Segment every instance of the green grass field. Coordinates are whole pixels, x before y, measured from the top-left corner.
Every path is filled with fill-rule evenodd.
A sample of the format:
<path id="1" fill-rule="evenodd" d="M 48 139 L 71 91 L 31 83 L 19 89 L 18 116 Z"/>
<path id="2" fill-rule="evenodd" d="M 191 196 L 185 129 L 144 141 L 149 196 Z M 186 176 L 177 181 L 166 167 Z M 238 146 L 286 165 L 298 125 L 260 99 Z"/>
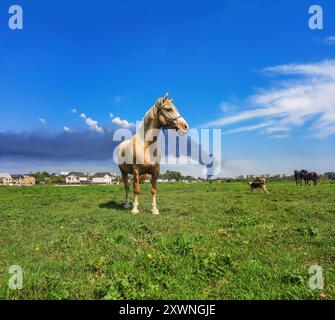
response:
<path id="1" fill-rule="evenodd" d="M 141 215 L 133 216 L 121 206 L 124 196 L 123 186 L 47 187 L 17 188 L 0 187 L 0 299 L 335 299 L 335 183 L 322 182 L 318 187 L 296 187 L 293 182 L 269 182 L 270 195 L 257 192 L 251 195 L 244 183 L 181 184 L 159 185 L 158 200 L 161 216 L 150 215 L 150 196 L 149 185 L 143 185 L 140 200 Z M 20 265 L 24 272 L 24 289 L 15 291 L 8 289 L 9 269 L 13 265 Z M 310 266 L 316 264 L 323 268 L 324 290 L 310 290 L 308 283 Z"/>

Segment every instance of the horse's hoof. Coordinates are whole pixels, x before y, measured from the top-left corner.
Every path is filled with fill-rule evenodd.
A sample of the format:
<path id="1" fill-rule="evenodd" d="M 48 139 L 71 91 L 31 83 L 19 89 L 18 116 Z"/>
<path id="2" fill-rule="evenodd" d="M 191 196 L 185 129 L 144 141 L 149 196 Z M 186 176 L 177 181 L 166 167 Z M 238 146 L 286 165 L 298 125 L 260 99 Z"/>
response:
<path id="1" fill-rule="evenodd" d="M 160 213 L 158 209 L 152 209 L 152 214 L 155 215 L 159 215 Z"/>
<path id="2" fill-rule="evenodd" d="M 125 209 L 129 209 L 130 207 L 130 203 L 126 202 L 128 203 L 125 203 L 124 207 Z"/>
<path id="3" fill-rule="evenodd" d="M 137 209 L 133 209 L 132 212 L 133 215 L 135 215 L 139 214 L 139 210 Z"/>

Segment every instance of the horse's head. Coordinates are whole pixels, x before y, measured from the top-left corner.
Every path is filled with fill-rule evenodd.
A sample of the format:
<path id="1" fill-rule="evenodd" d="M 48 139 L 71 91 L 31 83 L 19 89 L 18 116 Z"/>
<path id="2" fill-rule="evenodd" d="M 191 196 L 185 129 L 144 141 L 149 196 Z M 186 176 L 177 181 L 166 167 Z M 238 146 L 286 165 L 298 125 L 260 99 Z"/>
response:
<path id="1" fill-rule="evenodd" d="M 177 108 L 174 104 L 172 99 L 168 99 L 168 94 L 166 94 L 164 98 L 160 98 L 155 105 L 157 112 L 157 119 L 161 127 L 168 129 L 174 129 L 182 135 L 188 134 L 189 126 L 184 118 L 180 114 Z"/>

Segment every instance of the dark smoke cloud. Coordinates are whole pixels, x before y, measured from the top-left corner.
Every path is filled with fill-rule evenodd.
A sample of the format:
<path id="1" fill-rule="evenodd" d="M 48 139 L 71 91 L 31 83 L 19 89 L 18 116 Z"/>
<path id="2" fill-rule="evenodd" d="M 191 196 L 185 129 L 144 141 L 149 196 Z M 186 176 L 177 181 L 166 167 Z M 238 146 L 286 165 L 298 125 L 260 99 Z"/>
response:
<path id="1" fill-rule="evenodd" d="M 40 160 L 55 159 L 71 161 L 94 160 L 103 160 L 112 158 L 114 148 L 119 144 L 113 141 L 113 131 L 105 132 L 104 134 L 100 134 L 88 131 L 77 132 L 54 134 L 50 134 L 42 132 L 20 133 L 14 133 L 10 132 L 0 133 L 0 157 L 27 157 Z"/>
<path id="2" fill-rule="evenodd" d="M 53 134 L 41 131 L 17 133 L 13 132 L 0 132 L 0 170 L 22 171 L 27 170 L 32 171 L 40 168 L 50 168 L 50 170 L 57 170 L 63 168 L 82 168 L 89 167 L 92 171 L 96 167 L 102 168 L 117 167 L 113 160 L 113 152 L 120 142 L 113 141 L 113 136 L 116 129 L 105 129 L 103 134 L 90 131 L 86 131 L 68 132 Z M 198 143 L 189 139 L 188 149 L 183 152 L 178 148 L 175 154 L 177 157 L 188 156 L 192 153 L 189 151 L 198 149 L 202 160 L 208 161 L 208 154 L 202 150 Z"/>

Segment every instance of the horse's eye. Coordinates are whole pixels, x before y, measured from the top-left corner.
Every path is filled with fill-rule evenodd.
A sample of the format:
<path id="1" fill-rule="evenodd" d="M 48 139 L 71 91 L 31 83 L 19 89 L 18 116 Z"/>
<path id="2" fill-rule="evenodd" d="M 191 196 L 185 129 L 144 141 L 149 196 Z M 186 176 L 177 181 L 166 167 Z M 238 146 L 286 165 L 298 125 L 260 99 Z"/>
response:
<path id="1" fill-rule="evenodd" d="M 166 108 L 167 113 L 168 112 L 172 112 L 174 110 L 171 108 Z"/>

